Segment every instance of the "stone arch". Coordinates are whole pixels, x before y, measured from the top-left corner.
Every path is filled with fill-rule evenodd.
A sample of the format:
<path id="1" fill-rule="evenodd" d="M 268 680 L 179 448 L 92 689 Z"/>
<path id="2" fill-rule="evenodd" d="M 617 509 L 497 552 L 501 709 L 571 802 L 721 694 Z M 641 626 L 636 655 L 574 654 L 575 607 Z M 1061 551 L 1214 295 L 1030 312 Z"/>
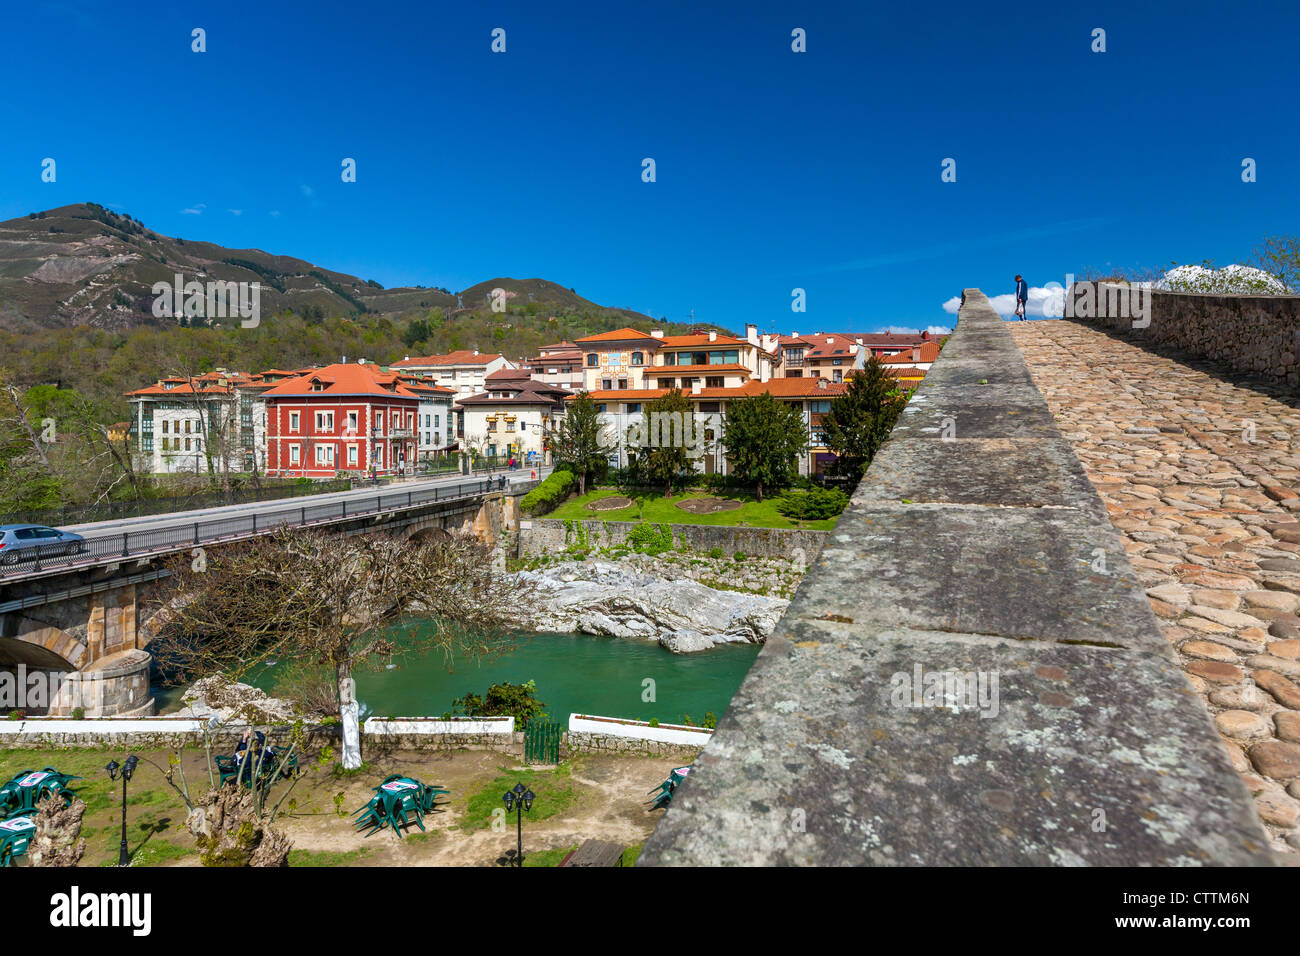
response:
<path id="1" fill-rule="evenodd" d="M 0 667 L 11 667 L 20 664 L 50 670 L 77 670 L 87 663 L 87 647 L 83 638 L 56 625 L 17 615 L 8 615 L 5 620 L 4 638 L 0 640 Z"/>

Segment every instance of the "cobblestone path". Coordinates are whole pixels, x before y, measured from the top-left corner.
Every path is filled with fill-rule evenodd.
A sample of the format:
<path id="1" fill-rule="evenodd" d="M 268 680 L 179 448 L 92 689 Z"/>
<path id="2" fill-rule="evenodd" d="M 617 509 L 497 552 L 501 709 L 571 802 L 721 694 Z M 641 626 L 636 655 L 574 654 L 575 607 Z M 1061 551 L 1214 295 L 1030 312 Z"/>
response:
<path id="1" fill-rule="evenodd" d="M 1108 509 L 1165 634 L 1178 653 L 1189 680 L 1203 698 L 1279 854 L 1300 851 L 1300 550 L 1300 413 L 1277 389 L 1243 387 L 1071 321 L 1049 320 L 1008 325 L 1065 438 L 1071 442 Z"/>

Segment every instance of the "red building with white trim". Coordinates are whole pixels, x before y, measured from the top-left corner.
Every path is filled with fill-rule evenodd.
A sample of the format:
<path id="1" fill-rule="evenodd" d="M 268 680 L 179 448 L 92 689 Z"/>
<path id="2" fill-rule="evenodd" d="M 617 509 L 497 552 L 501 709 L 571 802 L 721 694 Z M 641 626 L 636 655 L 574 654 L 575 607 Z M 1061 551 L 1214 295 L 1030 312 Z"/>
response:
<path id="1" fill-rule="evenodd" d="M 263 394 L 266 407 L 267 475 L 279 477 L 330 478 L 342 470 L 384 476 L 414 472 L 417 461 L 420 394 L 405 385 L 400 374 L 386 373 L 362 365 L 334 364 L 285 380 Z"/>

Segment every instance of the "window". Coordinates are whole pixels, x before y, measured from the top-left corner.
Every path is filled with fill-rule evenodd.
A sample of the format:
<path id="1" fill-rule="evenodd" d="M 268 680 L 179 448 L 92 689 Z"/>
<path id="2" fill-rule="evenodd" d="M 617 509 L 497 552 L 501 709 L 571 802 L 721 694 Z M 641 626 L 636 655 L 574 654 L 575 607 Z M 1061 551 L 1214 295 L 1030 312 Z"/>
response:
<path id="1" fill-rule="evenodd" d="M 506 432 L 514 432 L 516 429 L 516 423 L 512 421 L 507 421 L 505 429 Z"/>
<path id="2" fill-rule="evenodd" d="M 677 363 L 677 353 L 673 352 L 664 353 L 664 366 L 675 366 Z"/>
<path id="3" fill-rule="evenodd" d="M 602 403 L 597 405 L 597 409 L 598 413 L 606 413 L 606 405 Z"/>
<path id="4" fill-rule="evenodd" d="M 713 388 L 719 388 L 724 387 L 724 376 L 707 376 L 705 381 L 706 387 Z"/>
<path id="5" fill-rule="evenodd" d="M 631 365 L 636 366 L 644 365 L 644 354 L 638 351 L 631 354 Z"/>
<path id="6" fill-rule="evenodd" d="M 347 461 L 349 466 L 357 467 L 358 461 L 358 447 L 355 445 L 349 445 L 347 451 Z"/>
<path id="7" fill-rule="evenodd" d="M 184 423 L 185 427 L 184 430 L 186 434 L 190 434 L 192 422 L 187 418 Z"/>
<path id="8" fill-rule="evenodd" d="M 809 412 L 816 414 L 820 414 L 829 413 L 831 402 L 830 400 L 817 400 L 809 403 Z"/>
<path id="9" fill-rule="evenodd" d="M 493 419 L 489 419 L 487 425 L 488 431 L 494 432 L 498 430 L 498 424 L 497 420 Z"/>
<path id="10" fill-rule="evenodd" d="M 838 383 L 842 383 L 842 374 L 841 370 L 837 369 L 833 371 L 833 382 Z"/>
<path id="11" fill-rule="evenodd" d="M 701 402 L 699 407 L 700 413 L 718 413 L 720 410 L 720 403 L 715 401 L 713 402 Z"/>
<path id="12" fill-rule="evenodd" d="M 319 444 L 315 446 L 315 462 L 317 465 L 326 466 L 332 465 L 334 458 L 334 449 L 332 445 Z"/>
<path id="13" fill-rule="evenodd" d="M 294 434 L 300 430 L 300 413 L 296 412 L 289 412 L 289 431 Z"/>
<path id="14" fill-rule="evenodd" d="M 641 403 L 626 403 L 624 406 L 625 412 L 629 414 L 639 413 L 641 410 Z"/>
<path id="15" fill-rule="evenodd" d="M 382 434 L 383 428 L 383 415 L 382 411 L 376 411 L 374 414 L 374 429 L 376 434 Z"/>
<path id="16" fill-rule="evenodd" d="M 186 451 L 191 451 L 191 439 L 187 436 L 184 440 L 184 447 Z"/>
<path id="17" fill-rule="evenodd" d="M 628 380 L 624 378 L 620 378 L 618 381 L 618 389 L 622 390 L 626 390 L 628 387 Z"/>
<path id="18" fill-rule="evenodd" d="M 347 434 L 357 434 L 359 427 L 359 413 L 356 411 L 349 411 L 347 414 Z"/>
<path id="19" fill-rule="evenodd" d="M 601 386 L 602 390 L 611 390 L 612 384 L 612 379 L 601 379 Z"/>
<path id="20" fill-rule="evenodd" d="M 332 433 L 334 429 L 334 412 L 315 412 L 315 427 L 317 432 L 323 432 Z"/>
<path id="21" fill-rule="evenodd" d="M 440 426 L 440 415 L 433 415 L 433 427 L 437 430 Z"/>
<path id="22" fill-rule="evenodd" d="M 785 377 L 802 377 L 802 370 L 790 370 L 785 373 Z"/>
<path id="23" fill-rule="evenodd" d="M 383 467 L 384 460 L 383 445 L 376 445 L 374 449 L 374 458 L 376 466 L 380 468 Z"/>
<path id="24" fill-rule="evenodd" d="M 599 363 L 598 356 L 596 353 L 589 353 L 587 356 L 587 367 L 598 367 Z"/>
<path id="25" fill-rule="evenodd" d="M 297 465 L 300 460 L 300 446 L 297 444 L 291 444 L 289 447 L 289 456 L 290 464 Z"/>

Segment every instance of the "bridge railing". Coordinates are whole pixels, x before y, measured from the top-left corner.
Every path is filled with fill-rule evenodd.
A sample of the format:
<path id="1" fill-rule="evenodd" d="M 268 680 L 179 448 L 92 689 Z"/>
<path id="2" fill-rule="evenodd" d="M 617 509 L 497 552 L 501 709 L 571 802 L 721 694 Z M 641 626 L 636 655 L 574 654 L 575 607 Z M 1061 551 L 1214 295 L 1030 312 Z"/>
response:
<path id="1" fill-rule="evenodd" d="M 355 517 L 405 509 L 433 502 L 472 497 L 503 488 L 503 478 L 481 479 L 416 491 L 376 491 L 375 495 L 317 504 L 277 508 L 245 515 L 174 524 L 167 527 L 129 531 L 85 537 L 83 550 L 75 554 L 43 554 L 0 566 L 0 580 L 46 570 L 103 563 L 110 560 L 152 555 L 250 537 L 284 527 L 300 527 L 340 521 Z M 518 483 L 510 488 L 517 492 L 522 485 Z"/>

